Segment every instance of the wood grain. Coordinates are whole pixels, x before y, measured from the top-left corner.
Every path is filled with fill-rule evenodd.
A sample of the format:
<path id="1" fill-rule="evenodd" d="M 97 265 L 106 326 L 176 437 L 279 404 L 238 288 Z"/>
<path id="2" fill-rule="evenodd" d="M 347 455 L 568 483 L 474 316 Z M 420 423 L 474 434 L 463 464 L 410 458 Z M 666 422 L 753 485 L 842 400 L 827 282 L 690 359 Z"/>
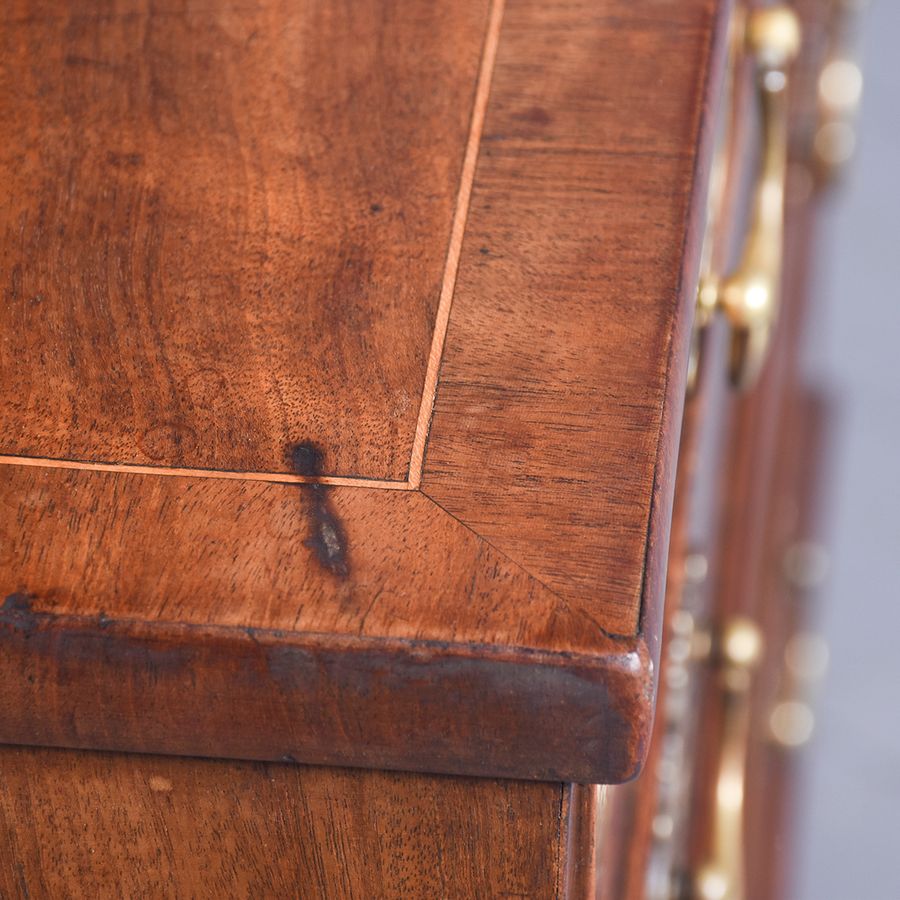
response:
<path id="1" fill-rule="evenodd" d="M 110 897 L 231 898 L 288 897 L 319 898 L 457 898 L 488 897 L 557 898 L 562 785 L 392 775 L 388 773 L 11 748 L 0 750 L 0 894 L 9 900 Z"/>
<path id="2" fill-rule="evenodd" d="M 0 742 L 249 758 L 282 759 L 404 769 L 595 781 L 627 779 L 641 763 L 651 715 L 648 681 L 653 673 L 642 641 L 609 638 L 418 493 L 176 478 L 10 467 L 0 486 L 5 533 L 0 564 Z"/>
<path id="3" fill-rule="evenodd" d="M 604 785 L 567 785 L 564 795 L 563 819 L 564 825 L 561 874 L 561 900 L 597 900 L 599 846 L 605 841 L 608 824 L 606 819 L 608 790 Z"/>
<path id="4" fill-rule="evenodd" d="M 406 480 L 468 136 L 488 14 L 488 0 L 453 3 L 300 3 L 272 0 L 249 5 L 91 1 L 78 4 L 14 0 L 0 14 L 0 125 L 10 137 L 0 150 L 0 283 L 3 287 L 0 398 L 5 416 L 0 450 L 6 454 L 235 470 L 288 471 L 285 448 L 299 441 L 323 447 L 326 473 Z"/>
<path id="5" fill-rule="evenodd" d="M 257 758 L 598 782 L 632 778 L 645 756 L 653 712 L 670 519 L 709 160 L 724 53 L 724 3 L 565 2 L 363 5 L 262 3 L 249 9 L 92 0 L 91 11 L 18 1 L 0 19 L 4 84 L 5 120 L 23 123 L 0 153 L 11 178 L 0 216 L 0 259 L 9 287 L 5 306 L 0 483 L 1 741 Z M 417 412 L 427 420 L 435 359 L 442 361 L 422 480 L 408 468 Z M 31 455 L 69 457 L 79 468 L 15 464 Z"/>
<path id="6" fill-rule="evenodd" d="M 695 2 L 678 4 L 524 0 L 508 3 L 427 453 L 422 490 L 566 600 L 587 610 L 603 596 L 603 626 L 623 635 L 638 628 L 652 499 L 659 476 L 661 520 L 670 517 L 675 466 L 660 475 L 673 428 L 676 442 L 686 373 L 686 337 L 694 306 L 708 145 L 701 137 L 702 110 L 723 43 L 712 39 L 723 3 Z M 664 414 L 671 413 L 671 430 L 663 429 Z M 646 601 L 658 606 L 663 595 L 656 593 Z M 657 549 L 664 565 L 666 541 Z"/>
<path id="7" fill-rule="evenodd" d="M 418 493 L 307 485 L 245 484 L 211 479 L 169 478 L 10 466 L 0 484 L 0 507 L 4 512 L 0 592 L 29 594 L 47 615 L 92 617 L 103 613 L 111 619 L 332 635 L 458 643 L 588 655 L 621 644 L 588 629 L 590 623 Z M 345 571 L 337 573 L 328 561 L 342 558 Z M 341 530 L 337 545 L 330 529 Z"/>

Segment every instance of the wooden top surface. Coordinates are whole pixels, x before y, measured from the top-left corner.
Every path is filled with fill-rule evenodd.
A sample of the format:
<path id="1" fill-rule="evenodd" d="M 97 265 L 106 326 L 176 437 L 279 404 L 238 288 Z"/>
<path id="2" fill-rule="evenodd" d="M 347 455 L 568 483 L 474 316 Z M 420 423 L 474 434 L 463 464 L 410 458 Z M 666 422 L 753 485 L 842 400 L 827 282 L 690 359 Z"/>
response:
<path id="1" fill-rule="evenodd" d="M 177 707 L 188 730 L 209 676 L 207 704 L 235 687 L 233 666 L 207 647 L 260 637 L 331 654 L 370 652 L 356 687 L 366 692 L 394 655 L 429 656 L 421 677 L 396 678 L 370 702 L 417 710 L 405 736 L 370 735 L 364 752 L 346 719 L 372 712 L 365 702 L 335 696 L 330 674 L 291 684 L 287 705 L 331 693 L 344 742 L 337 761 L 420 769 L 610 780 L 633 773 L 649 727 L 657 621 L 662 587 L 709 144 L 704 105 L 717 90 L 724 6 L 715 2 L 490 0 L 385 3 L 90 0 L 73 9 L 61 0 L 13 0 L 0 14 L 0 281 L 5 295 L 0 310 L 0 596 L 8 597 L 0 623 L 35 680 L 8 673 L 1 740 L 275 758 L 286 752 L 217 719 L 167 740 L 163 723 L 137 714 L 141 704 Z M 132 652 L 115 663 L 110 646 L 157 639 L 188 654 L 174 673 L 147 675 L 148 657 Z M 427 690 L 440 691 L 452 657 L 466 725 L 422 707 Z M 85 698 L 76 717 L 64 711 L 62 684 L 99 687 L 116 730 Z M 300 738 L 292 725 L 290 756 L 330 762 L 324 733 Z M 551 748 L 500 764 L 503 749 L 518 732 Z M 99 656 L 63 661 L 63 636 L 78 631 Z M 521 709 L 497 724 L 483 716 L 502 696 Z M 556 717 L 591 709 L 596 719 L 564 727 Z M 509 679 L 503 662 L 552 674 Z M 482 728 L 484 747 L 465 745 Z"/>
<path id="2" fill-rule="evenodd" d="M 487 22 L 488 0 L 457 4 L 420 2 L 298 3 L 276 0 L 250 4 L 105 2 L 35 4 L 25 0 L 3 13 L 2 122 L 18 137 L 3 146 L 2 258 L 7 295 L 1 324 L 6 341 L 0 378 L 5 422 L 3 453 L 155 466 L 290 473 L 285 447 L 302 442 L 321 446 L 325 473 L 405 482 L 454 218 Z"/>

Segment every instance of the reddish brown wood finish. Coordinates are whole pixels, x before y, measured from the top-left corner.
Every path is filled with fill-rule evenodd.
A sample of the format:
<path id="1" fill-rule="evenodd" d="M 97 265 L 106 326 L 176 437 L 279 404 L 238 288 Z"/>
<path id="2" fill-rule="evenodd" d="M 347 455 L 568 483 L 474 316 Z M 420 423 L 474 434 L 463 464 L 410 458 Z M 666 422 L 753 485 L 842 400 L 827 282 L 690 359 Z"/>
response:
<path id="1" fill-rule="evenodd" d="M 607 796 L 609 791 L 604 785 L 567 785 L 564 804 L 565 839 L 563 863 L 561 867 L 561 900 L 592 900 L 598 895 L 599 871 L 601 848 L 607 839 L 609 829 Z"/>
<path id="2" fill-rule="evenodd" d="M 214 469 L 291 472 L 284 448 L 302 442 L 322 447 L 324 472 L 405 481 L 444 270 L 488 17 L 489 0 L 326 3 L 207 3 L 89 0 L 78 5 L 14 0 L 0 12 L 0 124 L 7 135 L 0 160 L 0 261 L 4 291 L 0 391 L 4 423 L 0 453 Z"/>
<path id="3" fill-rule="evenodd" d="M 558 785 L 393 775 L 386 773 L 198 760 L 5 748 L 0 749 L 0 894 L 9 900 L 112 897 L 231 898 L 295 897 L 346 900 L 353 898 L 426 898 L 518 897 L 545 900 L 559 897 L 562 787 Z"/>
<path id="4" fill-rule="evenodd" d="M 747 890 L 748 900 L 776 900 L 793 897 L 798 803 L 803 781 L 800 763 L 805 747 L 785 747 L 777 742 L 771 733 L 770 716 L 777 703 L 788 699 L 812 703 L 815 685 L 798 682 L 787 668 L 785 651 L 789 641 L 799 633 L 816 633 L 815 585 L 804 587 L 790 581 L 787 564 L 789 551 L 801 542 L 817 542 L 822 532 L 821 517 L 827 504 L 828 426 L 833 411 L 822 395 L 800 387 L 786 405 L 782 423 L 778 469 L 770 497 L 768 527 L 769 539 L 764 587 L 763 624 L 767 635 L 766 658 L 757 693 L 757 739 L 752 743 L 748 767 L 748 869 L 755 874 Z"/>
<path id="5" fill-rule="evenodd" d="M 664 567 L 686 367 L 686 340 L 693 309 L 709 143 L 701 138 L 703 100 L 717 83 L 724 40 L 714 41 L 717 6 L 725 13 L 729 4 L 557 3 L 527 0 L 508 6 L 438 391 L 423 481 L 425 492 L 575 607 L 589 612 L 601 628 L 626 635 L 637 628 L 642 599 L 656 607 L 663 594 L 657 568 Z M 605 599 L 602 619 L 592 609 L 598 594 Z"/>
<path id="6" fill-rule="evenodd" d="M 3 361 L 6 426 L 0 440 L 0 588 L 3 634 L 0 741 L 307 761 L 613 783 L 634 776 L 645 756 L 652 715 L 668 535 L 714 106 L 724 54 L 724 4 L 701 0 L 680 3 L 506 3 L 366 5 L 348 18 L 336 6 L 170 9 L 93 0 L 96 15 L 48 1 L 31 17 L 19 3 L 2 20 L 4 78 L 25 86 L 3 97 L 11 121 L 2 259 L 9 292 Z"/>
<path id="7" fill-rule="evenodd" d="M 7 467 L 0 503 L 20 529 L 5 565 L 14 572 L 0 616 L 0 727 L 7 742 L 269 759 L 294 758 L 305 761 L 378 767 L 601 780 L 595 776 L 627 777 L 643 754 L 649 706 L 645 683 L 650 662 L 641 643 L 592 634 L 560 601 L 419 494 L 339 488 L 261 484 L 236 488 L 232 482 Z M 295 562 L 304 540 L 315 540 L 320 503 L 346 524 L 346 575 Z M 413 618 L 407 608 L 409 578 L 424 591 Z M 470 618 L 455 619 L 461 601 Z"/>

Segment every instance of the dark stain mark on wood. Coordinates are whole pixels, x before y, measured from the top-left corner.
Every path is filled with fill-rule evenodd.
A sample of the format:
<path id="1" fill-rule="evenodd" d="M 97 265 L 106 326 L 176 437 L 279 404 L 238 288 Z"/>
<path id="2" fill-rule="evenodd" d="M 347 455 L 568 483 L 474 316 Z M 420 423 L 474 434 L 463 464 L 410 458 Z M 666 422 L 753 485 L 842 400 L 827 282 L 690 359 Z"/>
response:
<path id="1" fill-rule="evenodd" d="M 27 594 L 18 592 L 7 595 L 0 609 L 0 624 L 8 625 L 17 630 L 23 632 L 27 637 L 36 628 L 37 618 L 32 609 L 33 598 Z"/>
<path id="2" fill-rule="evenodd" d="M 323 465 L 321 448 L 312 443 L 293 445 L 289 450 L 289 461 L 294 472 L 298 475 L 306 477 L 321 477 Z"/>
<path id="3" fill-rule="evenodd" d="M 28 638 L 40 627 L 47 625 L 52 625 L 61 619 L 56 613 L 48 611 L 35 611 L 34 606 L 35 596 L 21 591 L 8 595 L 0 608 L 0 625 L 7 625 L 24 634 Z M 94 620 L 102 631 L 109 628 L 114 622 L 101 610 Z"/>
<path id="4" fill-rule="evenodd" d="M 378 214 L 383 210 L 383 206 L 378 203 L 373 203 L 370 207 L 370 211 L 374 214 Z"/>
<path id="5" fill-rule="evenodd" d="M 349 565 L 346 534 L 339 518 L 333 510 L 329 495 L 329 488 L 323 484 L 301 485 L 301 490 L 307 492 L 311 499 L 311 536 L 303 543 L 312 549 L 321 565 L 333 574 L 343 578 L 349 574 Z M 289 451 L 289 461 L 296 474 L 308 477 L 321 477 L 323 453 L 314 443 L 294 444 Z"/>

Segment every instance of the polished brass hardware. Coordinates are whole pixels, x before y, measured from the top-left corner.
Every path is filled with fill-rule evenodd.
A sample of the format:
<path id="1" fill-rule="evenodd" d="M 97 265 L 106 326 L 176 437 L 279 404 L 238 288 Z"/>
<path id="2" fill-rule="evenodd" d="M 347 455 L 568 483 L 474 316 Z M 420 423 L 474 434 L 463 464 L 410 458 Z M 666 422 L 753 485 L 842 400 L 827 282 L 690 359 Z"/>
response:
<path id="1" fill-rule="evenodd" d="M 709 571 L 709 561 L 705 554 L 698 552 L 693 552 L 686 555 L 684 562 L 684 574 L 685 580 L 694 585 L 702 584 L 707 578 Z"/>
<path id="2" fill-rule="evenodd" d="M 769 736 L 774 743 L 784 749 L 794 749 L 805 745 L 812 736 L 815 725 L 815 718 L 812 701 L 816 688 L 824 677 L 828 662 L 829 652 L 827 643 L 821 636 L 804 630 L 794 633 L 785 645 L 778 697 L 770 711 L 768 719 Z M 824 582 L 829 566 L 828 554 L 820 544 L 809 540 L 796 540 L 788 546 L 783 558 L 782 571 L 785 586 L 790 592 L 795 603 Z"/>
<path id="3" fill-rule="evenodd" d="M 738 616 L 723 628 L 718 647 L 721 660 L 720 676 L 724 701 L 724 715 L 716 779 L 710 851 L 707 861 L 695 875 L 694 891 L 699 900 L 744 900 L 744 852 L 743 827 L 746 756 L 750 733 L 750 692 L 753 671 L 761 657 L 763 646 L 762 634 L 755 622 Z"/>
<path id="4" fill-rule="evenodd" d="M 858 14 L 865 4 L 854 0 L 833 0 L 830 11 L 826 17 L 826 28 L 829 33 L 828 51 L 818 79 L 817 90 L 817 103 L 818 121 L 814 135 L 812 148 L 813 166 L 820 183 L 829 183 L 839 176 L 854 153 L 856 145 L 856 132 L 855 123 L 863 91 L 862 71 L 855 58 L 855 34 Z"/>
<path id="5" fill-rule="evenodd" d="M 812 736 L 815 725 L 815 717 L 811 700 L 815 688 L 822 679 L 827 668 L 829 652 L 827 643 L 820 635 L 800 631 L 787 642 L 784 654 L 783 682 L 780 699 L 773 706 L 769 715 L 769 732 L 772 740 L 784 749 L 796 749 L 806 744 Z"/>
<path id="6" fill-rule="evenodd" d="M 788 137 L 787 69 L 799 50 L 800 28 L 796 14 L 787 6 L 781 5 L 751 10 L 746 21 L 745 43 L 756 62 L 756 76 L 761 108 L 762 160 L 753 198 L 751 221 L 742 254 L 735 270 L 726 276 L 709 275 L 701 279 L 698 295 L 697 329 L 705 327 L 717 311 L 722 312 L 731 326 L 729 378 L 736 387 L 748 387 L 755 381 L 761 369 L 778 311 L 783 249 L 783 226 Z"/>
<path id="7" fill-rule="evenodd" d="M 847 58 L 835 57 L 828 61 L 820 73 L 818 87 L 819 124 L 814 137 L 813 149 L 817 171 L 823 181 L 833 180 L 852 157 L 856 146 L 855 121 L 862 94 L 863 80 L 861 69 L 856 62 Z"/>
<path id="8" fill-rule="evenodd" d="M 806 744 L 812 736 L 815 725 L 815 717 L 810 704 L 801 700 L 781 700 L 772 708 L 769 719 L 769 727 L 772 738 L 777 744 L 786 749 L 796 749 Z"/>

